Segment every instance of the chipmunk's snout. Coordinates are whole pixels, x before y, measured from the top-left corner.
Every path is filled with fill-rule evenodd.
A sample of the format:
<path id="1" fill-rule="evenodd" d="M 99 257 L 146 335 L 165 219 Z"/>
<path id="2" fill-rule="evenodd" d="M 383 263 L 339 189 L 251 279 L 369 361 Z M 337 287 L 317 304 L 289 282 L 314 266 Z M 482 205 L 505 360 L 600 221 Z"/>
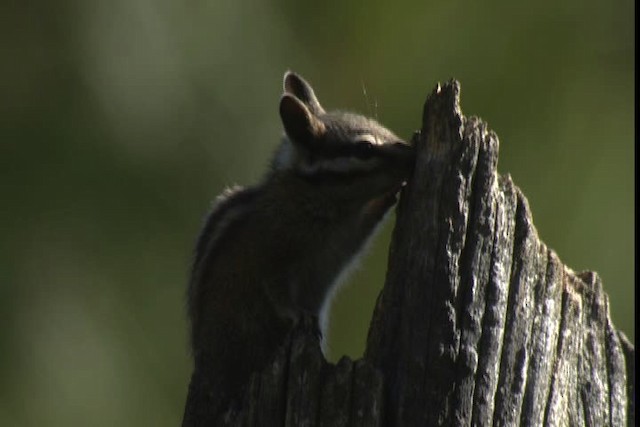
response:
<path id="1" fill-rule="evenodd" d="M 414 163 L 415 159 L 415 148 L 407 143 L 403 141 L 398 141 L 393 143 L 387 144 L 381 148 L 385 151 L 385 155 L 395 163 L 408 167 L 412 167 Z"/>

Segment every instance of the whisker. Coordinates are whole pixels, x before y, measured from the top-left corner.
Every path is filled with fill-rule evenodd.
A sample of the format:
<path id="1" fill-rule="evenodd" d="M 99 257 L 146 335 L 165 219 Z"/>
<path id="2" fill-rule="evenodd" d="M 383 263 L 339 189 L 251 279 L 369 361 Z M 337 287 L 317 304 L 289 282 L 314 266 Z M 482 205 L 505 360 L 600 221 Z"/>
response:
<path id="1" fill-rule="evenodd" d="M 374 111 L 375 115 L 374 116 L 377 121 L 378 119 L 378 103 L 377 98 L 374 98 Z"/>
<path id="2" fill-rule="evenodd" d="M 368 115 L 371 116 L 371 108 L 365 84 L 363 79 L 361 79 L 361 83 L 367 109 Z"/>

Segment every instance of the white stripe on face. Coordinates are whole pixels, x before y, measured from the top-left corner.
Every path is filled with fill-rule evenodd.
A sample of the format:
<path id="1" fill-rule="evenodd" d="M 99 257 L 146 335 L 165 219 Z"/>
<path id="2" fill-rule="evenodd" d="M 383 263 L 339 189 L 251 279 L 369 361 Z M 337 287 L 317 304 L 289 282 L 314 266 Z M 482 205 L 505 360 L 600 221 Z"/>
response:
<path id="1" fill-rule="evenodd" d="M 372 134 L 364 133 L 366 134 L 361 134 L 356 136 L 354 139 L 356 139 L 358 143 L 359 142 L 364 142 L 369 143 L 373 145 L 381 145 L 384 143 L 374 135 Z"/>

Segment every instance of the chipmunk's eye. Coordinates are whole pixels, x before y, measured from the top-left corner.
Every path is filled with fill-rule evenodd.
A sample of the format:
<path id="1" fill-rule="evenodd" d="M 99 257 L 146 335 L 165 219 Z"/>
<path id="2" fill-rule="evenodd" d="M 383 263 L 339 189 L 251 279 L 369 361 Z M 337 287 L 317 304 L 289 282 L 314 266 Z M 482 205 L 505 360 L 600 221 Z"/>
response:
<path id="1" fill-rule="evenodd" d="M 368 159 L 372 157 L 375 153 L 375 149 L 373 144 L 367 141 L 360 141 L 356 143 L 354 153 L 355 157 L 362 159 Z"/>

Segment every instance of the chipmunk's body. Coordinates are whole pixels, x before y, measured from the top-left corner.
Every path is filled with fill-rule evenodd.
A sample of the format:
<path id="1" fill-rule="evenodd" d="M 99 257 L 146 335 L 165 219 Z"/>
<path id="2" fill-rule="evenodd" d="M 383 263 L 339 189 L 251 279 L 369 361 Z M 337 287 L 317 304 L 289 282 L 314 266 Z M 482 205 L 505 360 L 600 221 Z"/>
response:
<path id="1" fill-rule="evenodd" d="M 339 275 L 357 254 L 389 208 L 395 203 L 397 193 L 407 178 L 413 162 L 413 150 L 389 131 L 370 119 L 347 113 L 326 113 L 319 104 L 310 86 L 297 75 L 288 72 L 285 76 L 285 92 L 280 103 L 280 114 L 287 134 L 273 161 L 272 169 L 261 184 L 254 187 L 233 189 L 220 196 L 199 237 L 189 290 L 189 307 L 192 347 L 195 365 L 183 425 L 212 425 L 231 403 L 237 402 L 252 373 L 261 370 L 269 362 L 295 322 L 303 315 L 319 319 L 318 329 L 322 333 L 327 306 Z"/>

